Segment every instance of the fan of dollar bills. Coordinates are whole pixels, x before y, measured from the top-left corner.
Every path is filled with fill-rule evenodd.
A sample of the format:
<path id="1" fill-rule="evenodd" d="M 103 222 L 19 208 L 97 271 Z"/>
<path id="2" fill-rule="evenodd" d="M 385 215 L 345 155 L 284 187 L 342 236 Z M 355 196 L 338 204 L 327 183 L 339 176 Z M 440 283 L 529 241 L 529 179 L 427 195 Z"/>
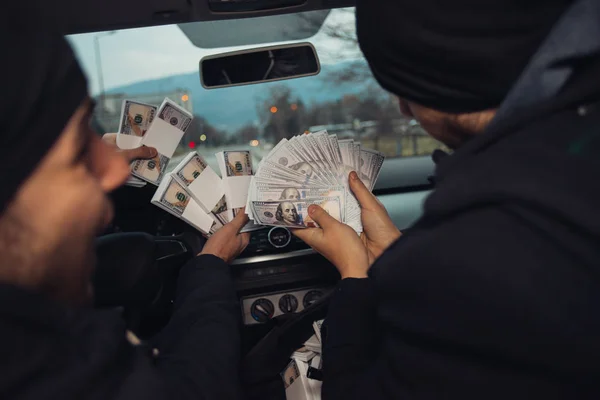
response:
<path id="1" fill-rule="evenodd" d="M 352 139 L 338 140 L 336 135 L 321 131 L 281 140 L 261 162 L 250 184 L 247 201 L 246 213 L 256 224 L 296 228 L 313 227 L 317 226 L 307 213 L 308 205 L 318 204 L 337 220 L 346 223 L 358 232 L 362 232 L 360 209 L 359 204 L 349 189 L 348 176 L 350 171 L 355 170 L 367 187 L 372 190 L 378 177 L 385 157 L 381 152 L 364 148 Z"/>
<path id="2" fill-rule="evenodd" d="M 383 153 L 364 148 L 352 139 L 338 140 L 337 136 L 324 131 L 296 136 L 279 142 L 260 163 L 255 172 L 251 155 L 247 150 L 216 152 L 220 176 L 209 166 L 204 158 L 194 151 L 189 154 L 168 174 L 167 166 L 193 118 L 191 113 L 168 98 L 159 107 L 129 100 L 123 102 L 117 145 L 124 149 L 145 145 L 155 147 L 159 152 L 152 160 L 138 160 L 132 163 L 129 185 L 141 187 L 148 183 L 159 186 L 151 202 L 188 223 L 208 237 L 232 219 L 245 206 L 251 221 L 242 231 L 256 230 L 265 225 L 301 228 L 318 226 L 307 213 L 309 205 L 318 204 L 337 220 L 346 223 L 358 232 L 362 232 L 360 206 L 348 187 L 349 171 L 355 170 L 368 188 L 372 190 L 384 161 Z"/>

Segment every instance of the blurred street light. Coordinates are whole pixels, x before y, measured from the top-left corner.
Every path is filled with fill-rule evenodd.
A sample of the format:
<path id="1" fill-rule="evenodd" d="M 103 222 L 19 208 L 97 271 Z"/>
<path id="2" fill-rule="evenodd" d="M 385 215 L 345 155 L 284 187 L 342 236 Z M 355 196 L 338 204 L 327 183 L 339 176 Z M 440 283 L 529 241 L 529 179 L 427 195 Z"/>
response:
<path id="1" fill-rule="evenodd" d="M 250 141 L 250 144 L 252 147 L 256 147 L 261 143 L 257 140 L 255 139 Z"/>
<path id="2" fill-rule="evenodd" d="M 200 135 L 200 141 L 202 141 L 202 142 L 206 141 L 207 137 L 205 134 L 201 134 L 203 135 Z"/>
<path id="3" fill-rule="evenodd" d="M 187 94 L 183 94 L 185 95 L 182 95 L 181 99 L 183 102 L 187 102 L 189 100 L 189 96 Z"/>
<path id="4" fill-rule="evenodd" d="M 95 57 L 97 65 L 98 78 L 100 95 L 100 110 L 103 118 L 105 105 L 104 102 L 105 98 L 104 81 L 102 69 L 102 65 L 100 48 L 99 39 L 117 33 L 116 31 L 110 31 L 98 34 L 94 36 L 94 43 Z"/>
<path id="5" fill-rule="evenodd" d="M 270 109 L 270 112 L 274 114 L 277 113 L 278 109 L 276 106 L 272 106 Z"/>

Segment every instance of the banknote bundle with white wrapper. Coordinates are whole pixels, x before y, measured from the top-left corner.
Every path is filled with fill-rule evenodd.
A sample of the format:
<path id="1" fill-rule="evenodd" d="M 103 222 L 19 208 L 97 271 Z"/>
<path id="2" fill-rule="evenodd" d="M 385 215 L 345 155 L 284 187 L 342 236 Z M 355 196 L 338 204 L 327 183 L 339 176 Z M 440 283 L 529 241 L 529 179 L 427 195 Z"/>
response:
<path id="1" fill-rule="evenodd" d="M 284 370 L 280 374 L 283 381 L 287 400 L 318 400 L 321 398 L 322 376 L 322 355 L 321 328 L 323 320 L 313 322 L 313 327 L 315 334 L 308 339 L 301 348 L 295 351 L 291 356 L 291 361 Z"/>
<path id="2" fill-rule="evenodd" d="M 378 177 L 385 158 L 381 152 L 364 148 L 352 139 L 339 140 L 335 134 L 328 134 L 326 130 L 281 140 L 260 163 L 255 174 L 251 179 L 246 206 L 246 212 L 252 221 L 262 225 L 284 226 L 294 228 L 313 227 L 317 225 L 308 214 L 308 207 L 312 204 L 318 204 L 336 219 L 349 225 L 357 232 L 362 232 L 361 215 L 360 207 L 348 184 L 348 175 L 354 169 L 368 188 L 372 190 Z"/>
<path id="3" fill-rule="evenodd" d="M 185 185 L 175 178 L 174 174 L 167 174 L 161 182 L 151 201 L 151 203 L 193 226 L 206 236 L 210 236 L 223 226 L 221 222 L 203 209 L 200 205 L 191 195 L 186 189 Z"/>
<path id="4" fill-rule="evenodd" d="M 166 173 L 166 168 L 184 134 L 190 125 L 193 119 L 193 115 L 170 99 L 166 98 L 158 110 L 156 115 L 142 139 L 140 144 L 156 148 L 158 152 L 157 156 L 149 160 L 138 160 L 133 163 L 132 168 L 132 175 L 154 185 L 159 185 Z"/>
<path id="5" fill-rule="evenodd" d="M 174 179 L 178 181 L 205 212 L 209 214 L 220 223 L 224 224 L 230 221 L 222 180 L 207 163 L 205 159 L 196 152 L 191 152 L 179 163 L 171 173 Z"/>
<path id="6" fill-rule="evenodd" d="M 118 147 L 122 149 L 133 149 L 141 146 L 144 137 L 155 117 L 158 108 L 155 106 L 130 100 L 124 100 L 122 104 L 122 109 L 116 141 Z M 125 185 L 137 187 L 142 187 L 146 185 L 146 182 L 136 177 L 130 175 Z"/>
<path id="7" fill-rule="evenodd" d="M 228 209 L 227 211 L 229 220 L 233 219 L 246 205 L 248 197 L 248 191 L 253 172 L 252 158 L 249 151 L 224 151 L 215 154 L 217 159 L 223 182 L 223 188 Z M 246 232 L 262 228 L 258 225 L 250 221 L 241 231 Z"/>

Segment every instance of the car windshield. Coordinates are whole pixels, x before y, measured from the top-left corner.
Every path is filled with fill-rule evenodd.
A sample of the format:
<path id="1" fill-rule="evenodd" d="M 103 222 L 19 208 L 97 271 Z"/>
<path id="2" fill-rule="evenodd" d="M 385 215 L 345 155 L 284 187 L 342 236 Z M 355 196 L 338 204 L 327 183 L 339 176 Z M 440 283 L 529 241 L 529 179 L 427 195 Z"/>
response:
<path id="1" fill-rule="evenodd" d="M 92 95 L 97 101 L 94 122 L 96 129 L 101 133 L 118 131 L 122 99 L 132 99 L 159 106 L 165 97 L 169 97 L 193 113 L 195 117 L 170 164 L 172 169 L 181 157 L 192 149 L 197 150 L 216 169 L 215 152 L 230 149 L 250 149 L 255 163 L 268 153 L 278 141 L 304 132 L 325 129 L 342 139 L 351 138 L 367 147 L 381 151 L 388 157 L 408 157 L 431 154 L 441 144 L 428 136 L 415 121 L 401 116 L 396 98 L 385 91 L 375 81 L 358 46 L 355 30 L 354 8 L 297 14 L 310 37 L 294 40 L 288 39 L 302 36 L 301 32 L 280 31 L 271 38 L 257 35 L 256 43 L 249 43 L 254 36 L 243 28 L 254 25 L 270 26 L 275 24 L 274 17 L 228 21 L 229 29 L 211 29 L 215 23 L 210 21 L 73 35 L 68 37 L 87 74 Z M 202 57 L 236 50 L 307 41 L 315 46 L 321 65 L 321 72 L 315 76 L 227 88 L 207 89 L 201 86 L 198 69 L 199 61 Z M 240 36 L 246 38 L 244 45 L 238 45 Z"/>

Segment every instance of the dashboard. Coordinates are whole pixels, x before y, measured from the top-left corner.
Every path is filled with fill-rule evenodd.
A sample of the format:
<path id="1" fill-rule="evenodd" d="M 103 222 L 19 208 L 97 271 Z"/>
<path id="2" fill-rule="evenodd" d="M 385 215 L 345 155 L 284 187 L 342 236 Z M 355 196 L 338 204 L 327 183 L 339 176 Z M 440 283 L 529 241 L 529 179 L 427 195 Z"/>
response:
<path id="1" fill-rule="evenodd" d="M 334 267 L 324 258 L 315 252 L 303 242 L 292 235 L 290 231 L 282 227 L 267 227 L 252 233 L 250 243 L 244 252 L 231 265 L 236 291 L 240 301 L 240 314 L 245 326 L 252 329 L 261 325 L 266 325 L 278 317 L 301 312 L 323 296 L 327 295 L 339 280 L 339 275 Z M 153 188 L 130 188 L 126 187 L 114 193 L 113 197 L 116 207 L 116 217 L 111 232 L 145 232 L 154 236 L 169 237 L 185 232 L 198 233 L 181 221 L 150 204 L 149 200 L 153 193 Z M 410 226 L 422 213 L 422 205 L 430 190 L 421 190 L 412 192 L 383 194 L 378 197 L 386 208 L 391 218 L 401 230 Z"/>
<path id="2" fill-rule="evenodd" d="M 284 259 L 312 253 L 312 250 L 302 251 L 310 248 L 305 243 L 293 236 L 288 229 L 281 227 L 271 227 L 257 231 L 252 234 L 250 242 L 244 253 L 233 263 L 237 265 L 241 265 L 276 259 L 273 257 L 259 257 L 263 255 L 285 254 L 285 257 L 275 257 L 278 259 Z M 381 195 L 377 197 L 383 204 L 387 210 L 391 218 L 401 230 L 411 225 L 422 214 L 422 205 L 429 191 L 418 191 L 415 192 Z"/>
<path id="3" fill-rule="evenodd" d="M 236 285 L 240 299 L 244 325 L 262 324 L 281 315 L 300 312 L 331 291 L 340 276 L 327 261 L 290 233 L 286 228 L 277 227 L 264 229 L 253 233 L 249 246 L 239 259 L 233 262 Z M 378 196 L 379 200 L 383 203 L 395 224 L 401 229 L 408 227 L 422 214 L 422 205 L 429 191 L 418 191 L 406 193 L 389 194 Z"/>

